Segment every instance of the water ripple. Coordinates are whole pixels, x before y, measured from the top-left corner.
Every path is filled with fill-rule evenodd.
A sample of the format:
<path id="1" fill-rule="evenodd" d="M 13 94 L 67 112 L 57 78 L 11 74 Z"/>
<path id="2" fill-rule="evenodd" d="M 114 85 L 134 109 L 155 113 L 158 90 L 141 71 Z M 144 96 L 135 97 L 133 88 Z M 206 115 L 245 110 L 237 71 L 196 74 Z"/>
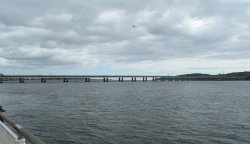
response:
<path id="1" fill-rule="evenodd" d="M 2 84 L 0 88 L 0 102 L 7 110 L 7 115 L 19 123 L 46 142 L 52 144 L 128 144 L 132 143 L 141 144 L 190 144 L 208 144 L 212 143 L 217 144 L 245 144 L 250 143 L 250 88 L 249 90 L 250 82 L 189 82 L 141 83 L 128 83 L 54 83 L 42 84 L 38 83 L 34 84 Z"/>

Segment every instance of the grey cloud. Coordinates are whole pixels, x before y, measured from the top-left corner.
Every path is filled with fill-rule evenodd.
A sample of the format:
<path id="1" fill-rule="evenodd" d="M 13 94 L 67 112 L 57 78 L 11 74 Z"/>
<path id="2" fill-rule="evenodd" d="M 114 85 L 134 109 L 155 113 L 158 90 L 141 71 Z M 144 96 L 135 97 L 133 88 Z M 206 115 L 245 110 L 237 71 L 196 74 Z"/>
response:
<path id="1" fill-rule="evenodd" d="M 172 60 L 179 58 L 201 57 L 213 59 L 220 57 L 223 59 L 238 59 L 247 58 L 249 46 L 247 42 L 250 38 L 248 34 L 250 21 L 248 20 L 250 13 L 248 9 L 250 3 L 244 0 L 236 1 L 231 0 L 227 1 L 221 0 L 193 0 L 187 1 L 179 0 L 133 1 L 111 0 L 104 1 L 98 0 L 94 0 L 87 2 L 80 0 L 73 0 L 51 1 L 47 0 L 41 1 L 28 0 L 20 1 L 12 1 L 0 0 L 0 46 L 1 52 L 0 57 L 9 61 L 11 65 L 15 66 L 13 63 L 25 66 L 30 65 L 35 66 L 47 64 L 49 66 L 76 65 L 107 64 L 119 64 L 134 63 L 146 61 Z M 29 55 L 36 49 L 47 51 L 36 55 Z M 30 51 L 24 53 L 19 49 L 28 46 Z M 66 55 L 72 58 L 68 60 L 59 57 L 64 57 Z M 56 50 L 65 51 L 59 55 Z M 90 57 L 94 57 L 89 61 L 85 59 Z M 130 25 L 136 25 L 135 30 Z"/>

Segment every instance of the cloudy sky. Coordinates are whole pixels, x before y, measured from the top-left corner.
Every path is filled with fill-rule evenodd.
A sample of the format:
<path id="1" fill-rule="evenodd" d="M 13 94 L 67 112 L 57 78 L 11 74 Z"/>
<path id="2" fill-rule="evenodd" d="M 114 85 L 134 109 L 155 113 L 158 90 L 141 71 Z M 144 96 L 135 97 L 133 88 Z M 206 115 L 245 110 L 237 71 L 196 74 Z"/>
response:
<path id="1" fill-rule="evenodd" d="M 81 0 L 0 0 L 0 73 L 9 74 L 120 74 L 149 74 L 172 75 L 197 72 L 215 74 L 236 71 L 245 71 L 250 70 L 250 0 L 93 0 L 89 1 Z M 131 27 L 135 24 L 135 28 Z"/>

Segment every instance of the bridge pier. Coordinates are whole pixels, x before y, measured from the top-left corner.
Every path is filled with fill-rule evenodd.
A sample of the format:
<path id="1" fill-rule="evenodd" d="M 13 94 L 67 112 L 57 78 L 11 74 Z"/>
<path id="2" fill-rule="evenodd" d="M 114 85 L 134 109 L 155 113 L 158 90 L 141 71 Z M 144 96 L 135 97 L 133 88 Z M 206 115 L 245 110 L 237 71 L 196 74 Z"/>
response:
<path id="1" fill-rule="evenodd" d="M 136 82 L 136 77 L 132 77 L 132 82 Z"/>
<path id="2" fill-rule="evenodd" d="M 91 79 L 87 77 L 86 79 L 85 77 L 85 82 L 90 82 L 91 80 Z"/>
<path id="3" fill-rule="evenodd" d="M 46 83 L 46 78 L 41 78 L 41 83 Z"/>
<path id="4" fill-rule="evenodd" d="M 143 77 L 143 82 L 147 82 L 147 77 Z"/>
<path id="5" fill-rule="evenodd" d="M 3 83 L 3 79 L 1 77 L 0 79 L 0 83 Z"/>
<path id="6" fill-rule="evenodd" d="M 124 81 L 123 77 L 119 77 L 119 82 L 123 82 Z"/>
<path id="7" fill-rule="evenodd" d="M 24 83 L 24 78 L 19 78 L 19 83 Z"/>
<path id="8" fill-rule="evenodd" d="M 156 78 L 154 76 L 152 79 L 153 82 L 156 82 Z"/>
<path id="9" fill-rule="evenodd" d="M 63 78 L 63 82 L 66 83 L 64 82 L 69 82 L 69 79 L 67 78 Z"/>
<path id="10" fill-rule="evenodd" d="M 103 82 L 108 82 L 109 81 L 108 77 L 104 77 L 103 80 Z"/>

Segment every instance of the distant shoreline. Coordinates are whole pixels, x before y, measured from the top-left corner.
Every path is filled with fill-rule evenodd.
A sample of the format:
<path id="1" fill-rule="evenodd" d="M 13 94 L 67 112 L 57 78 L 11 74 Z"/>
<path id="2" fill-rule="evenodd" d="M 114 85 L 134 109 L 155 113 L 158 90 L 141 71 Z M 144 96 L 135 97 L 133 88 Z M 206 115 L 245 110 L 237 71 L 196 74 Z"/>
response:
<path id="1" fill-rule="evenodd" d="M 231 73 L 214 75 L 198 73 L 187 74 L 174 76 L 146 75 L 5 75 L 1 74 L 0 77 L 0 83 L 9 82 L 17 82 L 22 83 L 34 81 L 38 82 L 45 83 L 49 81 L 68 82 L 74 82 L 72 81 L 81 82 L 102 82 L 100 81 L 107 82 L 118 82 L 133 81 L 131 82 L 141 81 L 145 82 L 150 81 L 155 81 L 153 82 L 160 81 L 249 81 L 250 79 L 250 72 L 235 72 Z"/>

